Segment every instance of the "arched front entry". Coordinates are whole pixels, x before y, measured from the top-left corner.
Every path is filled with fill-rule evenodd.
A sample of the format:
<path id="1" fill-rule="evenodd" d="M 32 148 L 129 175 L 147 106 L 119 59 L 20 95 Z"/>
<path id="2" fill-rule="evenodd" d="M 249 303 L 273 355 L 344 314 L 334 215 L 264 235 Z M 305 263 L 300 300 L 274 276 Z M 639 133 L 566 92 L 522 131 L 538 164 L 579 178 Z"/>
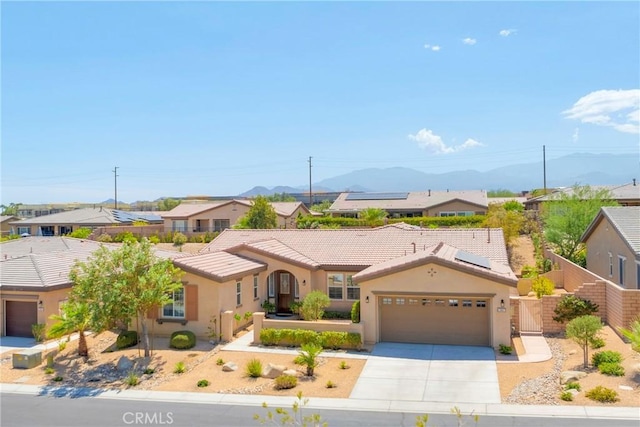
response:
<path id="1" fill-rule="evenodd" d="M 291 273 L 285 270 L 277 270 L 269 275 L 268 280 L 268 294 L 270 301 L 274 303 L 276 308 L 276 313 L 290 313 L 291 311 L 290 304 L 299 300 L 299 286 L 297 278 Z"/>

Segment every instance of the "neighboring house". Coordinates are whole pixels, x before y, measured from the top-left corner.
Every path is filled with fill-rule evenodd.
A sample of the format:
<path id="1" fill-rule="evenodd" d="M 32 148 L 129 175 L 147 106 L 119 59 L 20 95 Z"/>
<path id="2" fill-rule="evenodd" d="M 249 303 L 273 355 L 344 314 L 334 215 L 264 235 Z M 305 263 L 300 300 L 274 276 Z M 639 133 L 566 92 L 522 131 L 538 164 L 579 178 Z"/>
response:
<path id="1" fill-rule="evenodd" d="M 132 225 L 137 221 L 143 221 L 149 224 L 162 224 L 162 217 L 149 213 L 139 213 L 117 210 L 101 207 L 95 208 L 90 208 L 78 209 L 11 222 L 11 234 L 16 234 L 20 235 L 27 234 L 34 236 L 59 236 L 66 235 L 80 228 L 89 228 L 93 229 L 106 226 L 117 226 Z"/>
<path id="2" fill-rule="evenodd" d="M 424 217 L 461 216 L 482 215 L 486 214 L 488 204 L 486 192 L 481 190 L 465 191 L 433 191 L 429 190 L 425 192 L 362 193 L 342 193 L 326 212 L 335 217 L 357 217 L 360 212 L 368 208 L 376 208 L 385 210 L 391 218 L 404 217 Z"/>
<path id="3" fill-rule="evenodd" d="M 165 232 L 176 231 L 187 233 L 219 232 L 235 225 L 241 217 L 247 214 L 253 203 L 249 200 L 235 199 L 209 203 L 182 203 L 170 211 L 162 214 Z M 309 216 L 310 212 L 302 202 L 271 202 L 277 214 L 277 223 L 279 228 L 295 228 L 298 214 Z"/>
<path id="4" fill-rule="evenodd" d="M 3 215 L 1 216 L 0 217 L 0 235 L 2 236 L 6 236 L 11 234 L 11 227 L 10 223 L 15 221 L 20 220 L 20 218 L 16 216 L 7 215 Z"/>
<path id="5" fill-rule="evenodd" d="M 605 185 L 589 186 L 593 190 L 606 190 L 610 191 L 612 199 L 622 206 L 640 206 L 640 187 L 637 183 L 635 178 L 631 183 L 620 185 Z M 573 194 L 573 187 L 566 187 L 568 188 L 559 189 L 549 194 L 531 198 L 524 202 L 525 209 L 539 211 L 542 203 L 555 200 L 562 193 L 569 195 Z"/>
<path id="6" fill-rule="evenodd" d="M 492 346 L 509 343 L 511 331 L 509 308 L 509 298 L 518 281 L 509 266 L 502 231 L 498 229 L 427 229 L 392 225 L 373 229 L 300 230 L 296 229 L 252 230 L 226 229 L 197 255 L 175 260 L 175 264 L 187 272 L 184 277 L 186 296 L 178 295 L 177 307 L 165 307 L 150 315 L 157 320 L 156 332 L 167 334 L 185 327 L 203 337 L 226 311 L 238 315 L 258 311 L 265 300 L 269 300 L 280 314 L 290 312 L 290 304 L 303 299 L 310 291 L 317 290 L 327 293 L 331 300 L 330 310 L 349 311 L 355 301 L 360 300 L 365 342 L 391 341 Z"/>
<path id="7" fill-rule="evenodd" d="M 632 206 L 628 207 L 603 207 L 583 235 L 582 240 L 587 246 L 587 269 L 592 272 L 621 286 L 628 289 L 640 289 L 640 206 Z"/>
<path id="8" fill-rule="evenodd" d="M 85 262 L 93 252 L 100 247 L 101 243 L 84 239 L 78 239 L 63 237 L 29 237 L 0 243 L 0 331 L 1 335 L 31 337 L 31 325 L 44 322 L 51 327 L 50 315 L 59 313 L 60 305 L 66 300 L 72 284 L 69 279 L 69 272 L 77 260 Z M 157 250 L 156 255 L 169 258 L 185 256 L 178 252 Z"/>

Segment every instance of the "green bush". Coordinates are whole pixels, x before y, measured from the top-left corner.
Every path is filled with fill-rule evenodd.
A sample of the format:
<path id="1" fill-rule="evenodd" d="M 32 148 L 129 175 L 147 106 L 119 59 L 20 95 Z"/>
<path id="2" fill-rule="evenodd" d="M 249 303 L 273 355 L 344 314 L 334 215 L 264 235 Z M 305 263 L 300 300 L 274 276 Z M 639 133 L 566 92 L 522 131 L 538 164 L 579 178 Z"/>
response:
<path id="1" fill-rule="evenodd" d="M 69 234 L 69 237 L 84 239 L 85 239 L 91 235 L 92 231 L 90 228 L 84 227 L 82 227 L 78 229 L 73 231 Z"/>
<path id="2" fill-rule="evenodd" d="M 304 320 L 313 321 L 322 320 L 324 313 L 324 309 L 330 306 L 331 302 L 327 294 L 321 291 L 312 291 L 304 298 L 301 310 L 301 314 Z"/>
<path id="3" fill-rule="evenodd" d="M 44 369 L 44 373 L 48 375 L 55 373 L 55 369 L 51 367 L 47 367 Z"/>
<path id="4" fill-rule="evenodd" d="M 153 368 L 146 368 L 143 372 L 143 374 L 148 375 L 153 375 L 155 373 L 155 369 Z"/>
<path id="5" fill-rule="evenodd" d="M 148 239 L 150 243 L 155 245 L 160 243 L 160 238 L 156 235 L 152 235 L 151 237 L 150 235 Z"/>
<path id="6" fill-rule="evenodd" d="M 564 401 L 573 401 L 573 393 L 572 393 L 569 391 L 563 391 L 560 396 L 560 399 Z"/>
<path id="7" fill-rule="evenodd" d="M 185 372 L 186 371 L 186 367 L 184 362 L 180 361 L 181 362 L 177 362 L 174 368 L 174 370 L 173 372 L 177 374 L 181 374 Z"/>
<path id="8" fill-rule="evenodd" d="M 547 295 L 552 295 L 555 289 L 555 285 L 553 281 L 548 278 L 543 276 L 539 276 L 533 280 L 532 286 L 531 288 L 533 292 L 535 292 L 536 296 L 539 300 L 542 296 Z"/>
<path id="9" fill-rule="evenodd" d="M 346 337 L 346 341 L 345 343 L 347 347 L 356 349 L 360 349 L 362 345 L 362 338 L 360 334 L 358 333 L 349 332 Z"/>
<path id="10" fill-rule="evenodd" d="M 327 382 L 325 386 L 327 388 L 335 388 L 338 386 L 335 383 L 330 380 L 328 381 Z"/>
<path id="11" fill-rule="evenodd" d="M 624 376 L 625 372 L 624 368 L 621 364 L 617 363 L 607 362 L 603 362 L 598 365 L 599 373 L 610 376 Z"/>
<path id="12" fill-rule="evenodd" d="M 185 330 L 181 331 L 177 331 L 171 334 L 170 343 L 170 348 L 181 349 L 188 349 L 193 348 L 196 344 L 196 338 L 194 333 L 190 331 Z"/>
<path id="13" fill-rule="evenodd" d="M 589 344 L 591 348 L 596 349 L 598 349 L 604 347 L 606 344 L 605 340 L 603 338 L 599 337 L 596 337 L 592 339 Z"/>
<path id="14" fill-rule="evenodd" d="M 508 355 L 512 354 L 513 350 L 514 349 L 510 346 L 502 344 L 499 344 L 499 352 L 504 355 Z"/>
<path id="15" fill-rule="evenodd" d="M 197 382 L 197 387 L 201 388 L 209 386 L 209 381 L 205 379 L 202 379 Z"/>
<path id="16" fill-rule="evenodd" d="M 565 384 L 565 390 L 568 390 L 573 389 L 579 391 L 581 390 L 581 385 L 577 382 L 567 382 L 569 383 Z"/>
<path id="17" fill-rule="evenodd" d="M 349 369 L 350 367 L 347 363 L 346 361 L 341 361 L 339 365 L 339 369 L 346 370 L 344 369 Z"/>
<path id="18" fill-rule="evenodd" d="M 218 358 L 216 361 L 216 365 L 221 366 L 225 364 L 224 360 L 222 358 Z"/>
<path id="19" fill-rule="evenodd" d="M 274 388 L 277 390 L 291 389 L 297 386 L 297 377 L 292 375 L 279 375 L 275 380 Z"/>
<path id="20" fill-rule="evenodd" d="M 597 312 L 600 307 L 596 304 L 592 303 L 590 300 L 586 300 L 573 295 L 564 296 L 559 302 L 554 310 L 554 315 L 553 320 L 560 323 L 568 322 L 578 317 L 585 315 L 591 315 Z"/>
<path id="21" fill-rule="evenodd" d="M 524 278 L 534 278 L 538 277 L 538 271 L 536 267 L 534 266 L 526 265 L 522 267 L 521 272 L 521 276 Z"/>
<path id="22" fill-rule="evenodd" d="M 46 338 L 46 324 L 42 323 L 37 323 L 39 324 L 33 324 L 31 327 L 32 334 L 36 342 L 43 342 Z"/>
<path id="23" fill-rule="evenodd" d="M 319 344 L 326 348 L 336 349 L 343 348 L 353 348 L 357 349 L 361 348 L 361 335 L 358 333 L 350 333 L 331 331 L 327 331 L 319 333 L 311 330 L 299 329 L 278 329 L 266 328 L 261 330 L 260 335 L 260 340 L 263 345 L 269 346 L 273 345 L 288 346 L 302 346 L 306 344 Z"/>
<path id="24" fill-rule="evenodd" d="M 353 303 L 351 311 L 351 321 L 354 323 L 360 323 L 360 300 L 358 300 Z"/>
<path id="25" fill-rule="evenodd" d="M 126 241 L 129 242 L 135 242 L 139 240 L 134 236 L 132 232 L 128 231 L 125 232 L 123 232 L 116 234 L 116 235 L 113 239 L 114 242 L 121 243 Z"/>
<path id="26" fill-rule="evenodd" d="M 335 350 L 339 349 L 343 347 L 346 341 L 346 337 L 347 333 L 345 332 L 328 331 L 320 332 L 320 343 L 323 348 L 327 348 Z"/>
<path id="27" fill-rule="evenodd" d="M 607 350 L 608 351 L 603 351 L 597 352 L 592 355 L 592 363 L 595 367 L 599 367 L 603 363 L 614 363 L 618 364 L 622 362 L 622 356 L 620 352 Z"/>
<path id="28" fill-rule="evenodd" d="M 135 386 L 139 384 L 139 377 L 134 373 L 132 372 L 126 377 L 125 382 L 126 384 L 130 386 Z"/>
<path id="29" fill-rule="evenodd" d="M 106 233 L 104 233 L 99 236 L 98 235 L 97 241 L 104 243 L 109 243 L 113 241 L 113 239 L 110 234 Z"/>
<path id="30" fill-rule="evenodd" d="M 260 340 L 263 345 L 270 346 L 277 345 L 279 342 L 279 331 L 281 330 L 269 328 L 265 328 L 260 331 Z"/>
<path id="31" fill-rule="evenodd" d="M 63 381 L 63 377 L 61 376 L 56 376 L 51 379 L 56 382 L 60 382 Z"/>
<path id="32" fill-rule="evenodd" d="M 604 403 L 613 403 L 619 401 L 618 393 L 614 390 L 602 386 L 598 386 L 586 392 L 586 397 L 590 399 Z"/>
<path id="33" fill-rule="evenodd" d="M 351 317 L 351 313 L 349 312 L 335 311 L 324 311 L 323 318 L 324 319 L 336 319 L 349 320 Z"/>
<path id="34" fill-rule="evenodd" d="M 247 362 L 246 369 L 245 371 L 247 376 L 253 378 L 259 378 L 262 374 L 263 368 L 262 363 L 259 359 L 255 358 L 253 358 Z"/>
<path id="35" fill-rule="evenodd" d="M 116 340 L 116 347 L 119 349 L 123 349 L 128 348 L 134 346 L 138 343 L 138 335 L 136 331 L 121 331 Z"/>

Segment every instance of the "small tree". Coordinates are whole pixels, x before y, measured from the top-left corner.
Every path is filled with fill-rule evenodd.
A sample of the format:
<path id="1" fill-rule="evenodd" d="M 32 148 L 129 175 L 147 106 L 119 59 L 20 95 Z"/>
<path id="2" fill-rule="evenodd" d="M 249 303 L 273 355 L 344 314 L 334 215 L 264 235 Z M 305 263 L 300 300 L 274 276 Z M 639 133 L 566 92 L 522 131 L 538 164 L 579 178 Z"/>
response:
<path id="1" fill-rule="evenodd" d="M 379 208 L 375 208 L 369 207 L 371 208 L 366 208 L 361 211 L 358 216 L 369 226 L 376 226 L 381 225 L 384 220 L 389 214 L 384 210 Z"/>
<path id="2" fill-rule="evenodd" d="M 175 232 L 172 239 L 173 245 L 181 248 L 186 242 L 187 244 L 188 239 L 186 235 L 180 232 Z"/>
<path id="3" fill-rule="evenodd" d="M 314 343 L 308 343 L 302 345 L 298 356 L 294 359 L 294 363 L 298 365 L 306 366 L 306 376 L 314 376 L 314 370 L 318 365 L 318 357 L 322 350 L 322 346 Z"/>
<path id="4" fill-rule="evenodd" d="M 328 296 L 323 291 L 311 291 L 304 299 L 300 313 L 305 320 L 316 321 L 322 319 L 324 313 L 324 309 L 330 306 L 331 302 Z"/>
<path id="5" fill-rule="evenodd" d="M 263 196 L 257 196 L 253 201 L 252 205 L 246 215 L 240 218 L 234 228 L 251 229 L 272 229 L 277 227 L 277 215 L 275 209 L 267 199 Z"/>
<path id="6" fill-rule="evenodd" d="M 555 289 L 555 285 L 552 280 L 546 277 L 542 276 L 538 276 L 533 280 L 531 289 L 536 295 L 539 300 L 542 296 L 547 295 L 553 295 L 554 289 Z"/>
<path id="7" fill-rule="evenodd" d="M 161 211 L 170 211 L 181 203 L 181 200 L 176 200 L 171 198 L 167 198 L 158 202 L 158 209 Z"/>
<path id="8" fill-rule="evenodd" d="M 561 323 L 568 322 L 580 316 L 591 315 L 599 311 L 599 306 L 593 303 L 589 300 L 582 299 L 574 295 L 566 295 L 559 302 L 554 310 L 555 315 L 552 320 Z"/>
<path id="9" fill-rule="evenodd" d="M 623 328 L 619 328 L 620 333 L 631 342 L 632 349 L 637 352 L 640 352 L 640 315 L 636 319 L 631 322 L 629 329 Z"/>
<path id="10" fill-rule="evenodd" d="M 70 300 L 62 304 L 61 311 L 62 315 L 52 315 L 50 318 L 56 321 L 49 330 L 47 335 L 51 338 L 58 338 L 76 332 L 79 334 L 78 350 L 78 356 L 88 357 L 88 347 L 85 334 L 91 323 L 91 314 L 88 303 Z"/>
<path id="11" fill-rule="evenodd" d="M 589 358 L 588 351 L 590 343 L 597 337 L 602 328 L 602 323 L 600 318 L 592 315 L 587 315 L 575 318 L 568 323 L 566 327 L 566 336 L 582 347 L 584 359 L 584 368 L 588 368 L 589 364 Z"/>

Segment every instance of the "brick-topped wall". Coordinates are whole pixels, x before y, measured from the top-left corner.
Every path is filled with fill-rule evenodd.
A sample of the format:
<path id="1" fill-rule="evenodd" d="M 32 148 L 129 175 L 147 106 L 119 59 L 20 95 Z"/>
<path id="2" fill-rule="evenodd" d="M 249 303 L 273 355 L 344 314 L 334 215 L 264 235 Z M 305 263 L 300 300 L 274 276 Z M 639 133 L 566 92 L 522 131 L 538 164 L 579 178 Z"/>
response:
<path id="1" fill-rule="evenodd" d="M 563 295 L 555 295 L 546 295 L 542 297 L 542 315 L 543 333 L 548 334 L 556 334 L 564 331 L 565 325 L 557 322 L 552 319 L 555 315 L 554 311 L 558 303 Z"/>

